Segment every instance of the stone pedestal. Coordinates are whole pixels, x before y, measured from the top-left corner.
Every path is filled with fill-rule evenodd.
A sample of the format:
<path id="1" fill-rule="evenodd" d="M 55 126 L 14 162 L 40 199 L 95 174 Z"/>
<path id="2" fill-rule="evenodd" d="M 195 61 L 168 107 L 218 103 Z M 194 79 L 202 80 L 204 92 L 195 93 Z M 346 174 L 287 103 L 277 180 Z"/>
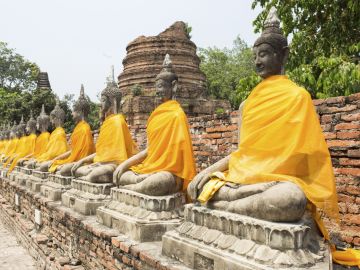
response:
<path id="1" fill-rule="evenodd" d="M 58 201 L 61 200 L 61 195 L 68 190 L 71 189 L 71 182 L 74 178 L 75 177 L 60 176 L 62 175 L 55 174 L 51 174 L 49 177 L 49 181 L 43 184 L 40 188 L 41 195 L 54 201 Z"/>
<path id="2" fill-rule="evenodd" d="M 32 169 L 24 168 L 26 167 L 17 166 L 14 168 L 14 172 L 16 170 L 18 172 L 15 177 L 14 180 L 18 185 L 26 186 L 26 181 L 30 174 L 31 176 L 32 172 Z"/>
<path id="3" fill-rule="evenodd" d="M 26 185 L 26 181 L 32 173 L 32 169 L 30 169 L 23 167 L 18 166 L 14 168 L 18 171 L 18 173 L 15 178 L 15 182 L 19 185 L 24 186 Z"/>
<path id="4" fill-rule="evenodd" d="M 184 223 L 172 231 L 167 232 L 163 237 L 163 254 L 176 259 L 193 269 L 261 270 L 290 269 L 330 269 L 331 263 L 328 248 L 316 231 L 311 217 L 307 215 L 299 223 L 281 223 L 269 222 L 245 216 L 206 208 L 190 204 L 185 207 Z"/>
<path id="5" fill-rule="evenodd" d="M 82 214 L 87 215 L 95 215 L 97 207 L 104 205 L 110 201 L 110 190 L 113 185 L 112 183 L 101 184 L 97 183 L 92 183 L 78 179 L 74 179 L 71 183 L 71 189 L 62 194 L 61 199 L 63 205 L 72 209 Z"/>
<path id="6" fill-rule="evenodd" d="M 1 177 L 6 178 L 7 178 L 7 175 L 8 169 L 3 167 L 1 169 Z"/>
<path id="7" fill-rule="evenodd" d="M 40 189 L 41 185 L 42 185 L 48 181 L 48 178 L 50 174 L 49 172 L 43 172 L 35 170 L 33 170 L 32 173 L 32 175 L 29 175 L 26 180 L 26 187 L 34 192 L 40 192 Z"/>
<path id="8" fill-rule="evenodd" d="M 119 188 L 111 188 L 111 200 L 107 205 L 97 208 L 97 218 L 99 222 L 109 227 L 113 228 L 137 241 L 143 242 L 152 241 L 161 241 L 162 236 L 165 232 L 173 229 L 181 224 L 183 207 L 185 200 L 184 194 L 178 193 L 167 196 L 149 196 L 132 191 Z"/>

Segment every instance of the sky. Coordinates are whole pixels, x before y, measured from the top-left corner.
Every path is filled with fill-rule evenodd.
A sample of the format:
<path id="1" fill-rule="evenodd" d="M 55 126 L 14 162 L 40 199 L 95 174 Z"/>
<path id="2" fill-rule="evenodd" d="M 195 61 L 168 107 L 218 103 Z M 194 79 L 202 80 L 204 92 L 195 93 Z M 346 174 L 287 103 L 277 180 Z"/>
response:
<path id="1" fill-rule="evenodd" d="M 205 48 L 215 46 L 220 48 L 232 46 L 233 41 L 238 35 L 250 45 L 254 42 L 257 36 L 253 31 L 252 22 L 260 11 L 260 7 L 252 11 L 251 6 L 252 0 L 184 0 L 178 1 L 162 0 L 33 0 L 0 0 L 1 13 L 0 18 L 0 40 L 8 43 L 9 48 L 13 48 L 27 59 L 38 64 L 41 70 L 48 72 L 50 81 L 53 91 L 61 97 L 65 94 L 74 94 L 78 97 L 81 83 L 84 84 L 86 94 L 94 101 L 98 101 L 97 94 L 105 88 L 106 77 L 110 74 L 112 65 L 114 66 L 116 78 L 123 70 L 122 61 L 126 54 L 126 45 L 140 35 L 151 36 L 157 35 L 176 21 L 185 21 L 192 27 L 192 41 L 199 47 Z"/>

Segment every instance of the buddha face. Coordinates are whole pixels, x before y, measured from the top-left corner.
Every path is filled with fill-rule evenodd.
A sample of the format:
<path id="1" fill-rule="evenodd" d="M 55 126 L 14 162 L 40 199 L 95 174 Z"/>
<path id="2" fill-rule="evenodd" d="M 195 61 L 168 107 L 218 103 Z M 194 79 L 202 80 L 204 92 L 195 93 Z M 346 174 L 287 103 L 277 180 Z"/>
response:
<path id="1" fill-rule="evenodd" d="M 83 114 L 80 112 L 76 110 L 73 110 L 72 112 L 72 116 L 75 123 L 77 123 L 83 119 Z"/>
<path id="2" fill-rule="evenodd" d="M 282 74 L 283 69 L 284 55 L 276 51 L 271 45 L 266 43 L 263 43 L 254 47 L 253 51 L 255 59 L 255 66 L 257 74 L 264 79 L 273 75 L 278 75 Z"/>
<path id="3" fill-rule="evenodd" d="M 173 84 L 177 82 L 175 81 L 173 81 L 173 83 L 166 81 L 162 79 L 158 79 L 156 82 L 155 87 L 156 85 L 156 97 L 160 99 L 161 99 L 162 102 L 172 99 L 173 89 L 174 85 Z"/>
<path id="4" fill-rule="evenodd" d="M 50 121 L 51 123 L 55 128 L 61 126 L 62 124 L 61 118 L 60 120 L 58 117 L 57 117 L 53 115 L 50 115 Z"/>
<path id="5" fill-rule="evenodd" d="M 31 128 L 29 124 L 27 124 L 25 130 L 27 134 L 30 134 L 31 132 Z"/>
<path id="6" fill-rule="evenodd" d="M 101 100 L 100 98 L 101 106 L 101 117 L 104 118 L 111 108 L 111 104 L 110 100 L 107 96 L 103 95 L 101 95 Z"/>

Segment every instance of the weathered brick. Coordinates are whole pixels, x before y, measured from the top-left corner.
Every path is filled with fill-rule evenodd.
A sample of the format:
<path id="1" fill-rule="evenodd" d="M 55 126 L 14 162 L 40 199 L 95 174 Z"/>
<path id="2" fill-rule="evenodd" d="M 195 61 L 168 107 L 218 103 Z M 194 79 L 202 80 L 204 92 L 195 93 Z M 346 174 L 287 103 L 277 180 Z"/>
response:
<path id="1" fill-rule="evenodd" d="M 343 220 L 344 218 L 344 220 L 347 224 L 360 225 L 360 215 L 354 214 L 345 214 Z"/>
<path id="2" fill-rule="evenodd" d="M 342 166 L 348 166 L 359 167 L 360 165 L 360 159 L 343 158 L 340 158 L 339 160 L 339 164 Z"/>
<path id="3" fill-rule="evenodd" d="M 349 203 L 353 203 L 355 200 L 356 199 L 352 196 L 347 195 L 343 194 L 338 194 L 338 201 L 340 202 Z"/>
<path id="4" fill-rule="evenodd" d="M 326 132 L 322 133 L 324 134 L 325 139 L 336 139 L 336 133 L 334 132 Z"/>
<path id="5" fill-rule="evenodd" d="M 343 130 L 356 129 L 360 129 L 360 123 L 358 122 L 352 122 L 348 123 L 342 123 L 338 124 L 335 126 L 335 130 Z"/>
<path id="6" fill-rule="evenodd" d="M 321 123 L 331 123 L 333 119 L 333 115 L 322 115 L 321 118 Z"/>
<path id="7" fill-rule="evenodd" d="M 357 131 L 346 131 L 338 132 L 336 133 L 336 137 L 339 139 L 359 139 L 360 137 L 360 130 L 355 130 Z"/>
<path id="8" fill-rule="evenodd" d="M 347 151 L 347 156 L 350 157 L 360 157 L 360 149 L 351 149 Z"/>
<path id="9" fill-rule="evenodd" d="M 349 175 L 356 176 L 360 176 L 360 168 L 336 168 L 335 167 L 334 172 L 338 174 Z"/>
<path id="10" fill-rule="evenodd" d="M 355 186 L 351 185 L 346 187 L 346 192 L 353 195 L 360 195 L 360 186 Z"/>
<path id="11" fill-rule="evenodd" d="M 327 143 L 328 147 L 332 148 L 333 147 L 356 147 L 360 145 L 360 141 L 350 140 L 328 140 Z"/>
<path id="12" fill-rule="evenodd" d="M 360 111 L 359 113 L 345 114 L 344 113 L 341 117 L 342 120 L 347 121 L 356 121 L 360 120 Z"/>

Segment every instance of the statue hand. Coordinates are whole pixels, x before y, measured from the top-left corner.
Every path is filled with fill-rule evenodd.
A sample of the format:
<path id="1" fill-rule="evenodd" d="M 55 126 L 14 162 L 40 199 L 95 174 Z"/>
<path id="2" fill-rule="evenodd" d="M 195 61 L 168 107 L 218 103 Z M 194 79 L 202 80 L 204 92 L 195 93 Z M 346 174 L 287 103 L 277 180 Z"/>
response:
<path id="1" fill-rule="evenodd" d="M 120 179 L 122 175 L 128 168 L 128 165 L 127 167 L 126 162 L 124 162 L 118 166 L 114 172 L 113 177 L 113 183 L 117 186 L 119 186 L 120 182 Z"/>
<path id="2" fill-rule="evenodd" d="M 83 165 L 83 162 L 80 160 L 78 161 L 72 166 L 71 171 L 71 175 L 74 176 L 75 176 L 76 170 Z"/>
<path id="3" fill-rule="evenodd" d="M 204 185 L 208 182 L 210 178 L 210 174 L 204 171 L 202 172 L 201 172 L 197 175 L 194 178 L 190 183 L 188 186 L 187 191 L 187 192 L 190 197 L 192 201 L 196 201 L 199 194 L 199 192 L 197 191 L 201 190 Z"/>

